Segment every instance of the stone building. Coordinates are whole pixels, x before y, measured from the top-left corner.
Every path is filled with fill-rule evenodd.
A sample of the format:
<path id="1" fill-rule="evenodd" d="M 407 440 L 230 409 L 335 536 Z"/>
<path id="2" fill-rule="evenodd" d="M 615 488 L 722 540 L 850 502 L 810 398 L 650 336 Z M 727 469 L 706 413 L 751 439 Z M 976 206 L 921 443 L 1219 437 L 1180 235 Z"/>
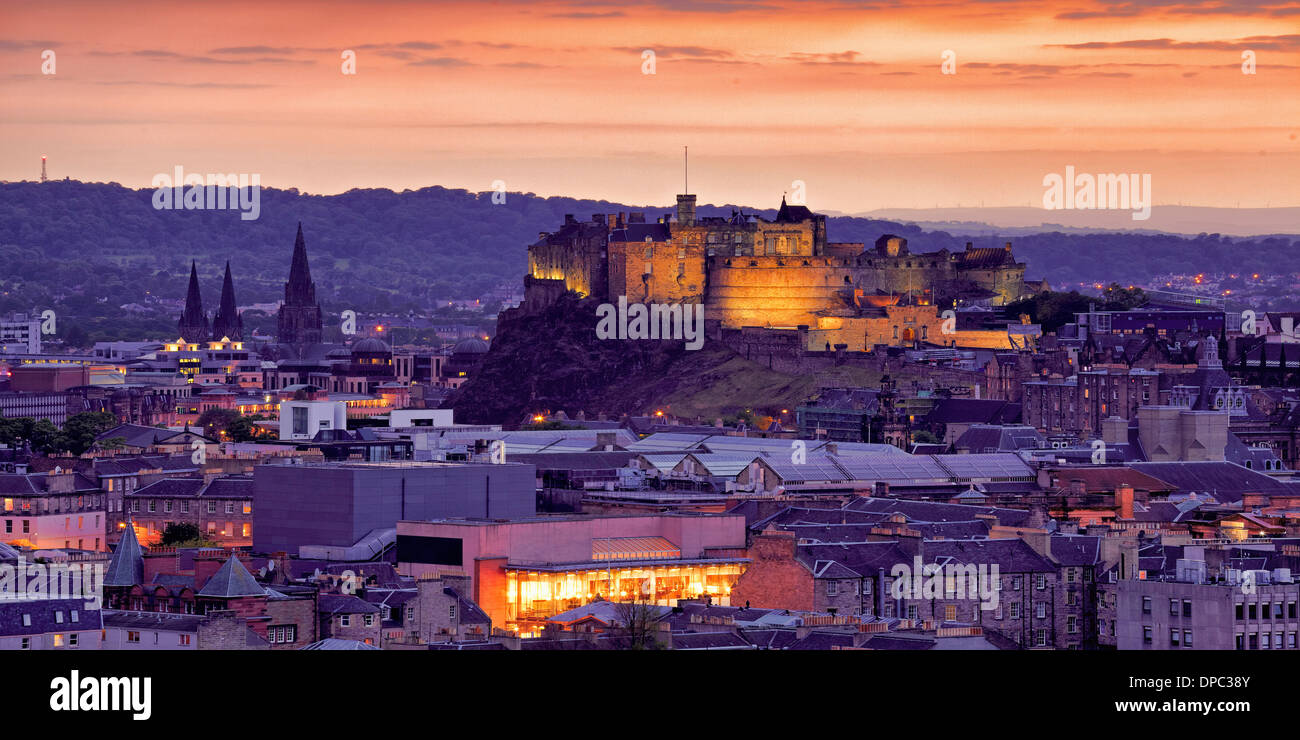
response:
<path id="1" fill-rule="evenodd" d="M 596 214 L 585 223 L 568 214 L 558 232 L 542 234 L 529 249 L 529 273 L 525 283 L 524 313 L 546 306 L 566 290 L 612 303 L 623 295 L 632 303 L 704 303 L 706 321 L 719 321 L 724 327 L 817 325 L 820 317 L 853 317 L 860 311 L 879 314 L 876 296 L 912 296 L 916 304 L 949 306 L 961 302 L 1006 304 L 1033 292 L 1024 282 L 1025 264 L 1015 262 L 1009 243 L 1003 248 L 967 248 L 962 252 L 911 253 L 904 238 L 885 234 L 870 249 L 859 243 L 836 243 L 827 240 L 826 217 L 800 205 L 782 203 L 773 221 L 737 210 L 728 217 L 696 217 L 696 195 L 678 194 L 676 211 L 649 223 L 644 213 Z"/>
<path id="2" fill-rule="evenodd" d="M 303 346 L 322 343 L 322 312 L 315 293 L 315 284 L 311 279 L 302 227 L 299 223 L 295 241 L 289 279 L 285 284 L 284 301 L 277 315 L 277 339 L 282 345 Z"/>

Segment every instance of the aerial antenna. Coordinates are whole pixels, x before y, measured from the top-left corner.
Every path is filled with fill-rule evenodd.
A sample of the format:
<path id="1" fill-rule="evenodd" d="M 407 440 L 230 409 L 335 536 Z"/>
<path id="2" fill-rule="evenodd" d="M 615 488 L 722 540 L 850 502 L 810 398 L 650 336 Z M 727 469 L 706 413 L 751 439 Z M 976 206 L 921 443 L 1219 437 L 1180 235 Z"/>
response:
<path id="1" fill-rule="evenodd" d="M 46 161 L 46 156 L 42 154 L 42 159 L 41 182 L 43 183 L 47 182 Z"/>
<path id="2" fill-rule="evenodd" d="M 688 146 L 684 146 L 684 194 L 689 194 L 689 171 L 688 150 Z"/>

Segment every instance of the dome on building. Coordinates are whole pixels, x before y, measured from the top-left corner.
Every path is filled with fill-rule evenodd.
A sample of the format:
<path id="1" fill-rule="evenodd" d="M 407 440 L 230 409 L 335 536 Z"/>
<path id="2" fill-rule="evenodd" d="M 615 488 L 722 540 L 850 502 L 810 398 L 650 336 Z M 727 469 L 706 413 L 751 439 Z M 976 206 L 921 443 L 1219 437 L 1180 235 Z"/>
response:
<path id="1" fill-rule="evenodd" d="M 382 340 L 375 337 L 366 337 L 354 343 L 351 347 L 351 353 L 387 353 L 391 352 L 391 348 Z"/>
<path id="2" fill-rule="evenodd" d="M 461 340 L 455 344 L 452 350 L 452 354 L 483 354 L 489 352 L 489 347 L 488 343 L 476 337 L 470 337 Z"/>

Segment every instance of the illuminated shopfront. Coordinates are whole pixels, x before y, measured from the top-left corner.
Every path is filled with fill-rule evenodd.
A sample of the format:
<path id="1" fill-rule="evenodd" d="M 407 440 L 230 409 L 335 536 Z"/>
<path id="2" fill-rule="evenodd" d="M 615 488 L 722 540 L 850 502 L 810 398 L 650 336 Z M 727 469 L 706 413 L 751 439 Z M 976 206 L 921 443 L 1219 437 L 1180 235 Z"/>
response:
<path id="1" fill-rule="evenodd" d="M 709 596 L 714 604 L 729 605 L 731 588 L 744 570 L 746 560 L 675 560 L 647 562 L 594 563 L 585 567 L 526 567 L 506 566 L 506 627 L 524 631 L 558 613 L 581 606 L 599 598 L 610 601 L 641 601 L 663 606 L 675 606 L 677 600 Z"/>

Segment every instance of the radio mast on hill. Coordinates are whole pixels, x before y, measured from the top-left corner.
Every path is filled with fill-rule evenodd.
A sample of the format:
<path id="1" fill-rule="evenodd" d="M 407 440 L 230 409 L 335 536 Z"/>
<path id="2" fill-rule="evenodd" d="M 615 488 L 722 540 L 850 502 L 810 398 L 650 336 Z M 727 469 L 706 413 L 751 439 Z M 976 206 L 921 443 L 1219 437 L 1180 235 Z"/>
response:
<path id="1" fill-rule="evenodd" d="M 46 161 L 46 157 L 44 154 L 42 157 L 42 168 L 40 181 L 43 183 L 47 182 Z"/>

